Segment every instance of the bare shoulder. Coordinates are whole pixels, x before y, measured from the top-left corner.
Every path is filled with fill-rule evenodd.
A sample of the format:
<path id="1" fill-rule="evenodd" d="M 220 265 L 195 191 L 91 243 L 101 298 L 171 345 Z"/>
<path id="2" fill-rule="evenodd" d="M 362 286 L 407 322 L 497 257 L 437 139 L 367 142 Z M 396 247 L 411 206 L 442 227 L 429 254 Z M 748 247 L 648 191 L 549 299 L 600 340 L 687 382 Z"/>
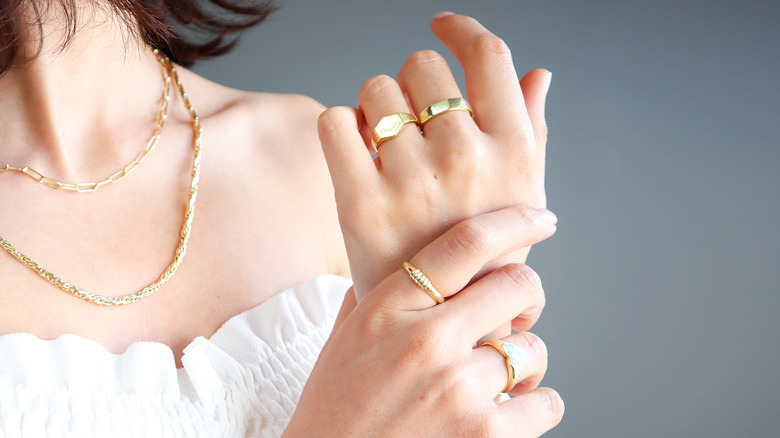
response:
<path id="1" fill-rule="evenodd" d="M 283 159 L 320 150 L 316 125 L 318 116 L 326 107 L 309 97 L 301 95 L 249 92 L 226 87 L 199 76 L 187 70 L 182 70 L 182 81 L 192 83 L 187 91 L 197 108 L 200 118 L 222 135 L 239 136 L 246 137 L 242 144 L 253 144 L 271 153 L 278 152 Z M 297 148 L 287 148 L 293 144 L 297 144 Z"/>
<path id="2" fill-rule="evenodd" d="M 244 194 L 255 202 L 249 212 L 255 216 L 247 219 L 255 223 L 262 223 L 268 231 L 277 226 L 279 235 L 289 235 L 293 229 L 302 242 L 292 241 L 279 242 L 280 246 L 299 246 L 302 251 L 324 251 L 326 259 L 325 273 L 344 275 L 348 273 L 346 258 L 337 218 L 334 195 L 330 177 L 317 134 L 317 119 L 325 107 L 313 99 L 300 95 L 247 92 L 224 87 L 183 69 L 181 79 L 192 83 L 187 92 L 201 119 L 206 153 L 215 165 L 212 170 L 216 187 L 220 187 L 220 200 L 230 199 L 231 190 L 240 187 Z M 321 246 L 308 249 L 303 248 L 303 244 Z"/>

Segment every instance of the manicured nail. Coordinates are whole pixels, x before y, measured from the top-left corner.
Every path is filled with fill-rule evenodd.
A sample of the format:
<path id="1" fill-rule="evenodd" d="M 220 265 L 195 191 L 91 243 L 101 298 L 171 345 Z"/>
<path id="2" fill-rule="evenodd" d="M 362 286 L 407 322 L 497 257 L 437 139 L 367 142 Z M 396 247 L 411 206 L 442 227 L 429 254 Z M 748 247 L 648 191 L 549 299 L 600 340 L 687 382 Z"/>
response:
<path id="1" fill-rule="evenodd" d="M 440 19 L 446 16 L 455 14 L 452 12 L 447 11 L 443 11 L 436 14 L 433 19 L 435 21 Z"/>
<path id="2" fill-rule="evenodd" d="M 542 208 L 537 210 L 539 217 L 538 217 L 540 222 L 552 225 L 556 225 L 558 221 L 557 217 L 552 211 Z"/>
<path id="3" fill-rule="evenodd" d="M 548 71 L 546 76 L 546 80 L 545 93 L 546 94 L 549 90 L 552 78 L 552 72 Z"/>

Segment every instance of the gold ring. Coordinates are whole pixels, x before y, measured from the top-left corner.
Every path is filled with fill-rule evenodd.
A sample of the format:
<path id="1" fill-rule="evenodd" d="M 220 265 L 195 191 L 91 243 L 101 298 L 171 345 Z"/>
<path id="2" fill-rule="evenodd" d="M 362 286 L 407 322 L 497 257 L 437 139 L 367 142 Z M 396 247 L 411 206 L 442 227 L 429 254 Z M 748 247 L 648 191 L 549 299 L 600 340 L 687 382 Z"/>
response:
<path id="1" fill-rule="evenodd" d="M 487 345 L 491 346 L 501 354 L 505 359 L 507 370 L 507 382 L 506 386 L 502 392 L 508 392 L 516 385 L 524 362 L 523 353 L 518 347 L 511 343 L 500 340 L 488 340 L 481 344 L 480 347 Z"/>
<path id="2" fill-rule="evenodd" d="M 403 262 L 403 266 L 415 283 L 439 304 L 444 303 L 444 298 L 433 285 L 428 277 L 408 262 Z"/>
<path id="3" fill-rule="evenodd" d="M 437 116 L 450 111 L 467 111 L 471 115 L 473 115 L 473 111 L 471 106 L 468 101 L 462 98 L 450 98 L 435 103 L 427 107 L 421 112 L 419 117 L 420 125 L 423 125 L 431 119 Z"/>
<path id="4" fill-rule="evenodd" d="M 398 136 L 402 129 L 408 124 L 413 123 L 419 127 L 420 125 L 419 120 L 412 114 L 408 113 L 398 112 L 382 117 L 372 131 L 372 138 L 377 148 L 385 141 Z"/>

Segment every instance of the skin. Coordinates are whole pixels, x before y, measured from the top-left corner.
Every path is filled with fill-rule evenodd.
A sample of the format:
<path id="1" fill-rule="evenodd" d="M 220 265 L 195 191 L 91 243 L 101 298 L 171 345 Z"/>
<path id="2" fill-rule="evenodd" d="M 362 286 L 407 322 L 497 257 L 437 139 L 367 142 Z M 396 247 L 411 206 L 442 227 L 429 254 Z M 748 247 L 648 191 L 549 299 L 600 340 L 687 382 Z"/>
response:
<path id="1" fill-rule="evenodd" d="M 183 348 L 197 336 L 209 336 L 230 317 L 255 306 L 281 290 L 324 274 L 348 275 L 347 261 L 337 221 L 332 187 L 316 134 L 316 118 L 324 107 L 303 96 L 246 93 L 221 87 L 179 67 L 181 79 L 203 125 L 204 147 L 200 188 L 188 252 L 176 275 L 154 296 L 129 306 L 105 309 L 74 298 L 51 285 L 4 252 L 0 253 L 0 334 L 26 332 L 48 340 L 67 332 L 95 340 L 113 353 L 122 353 L 134 341 L 156 341 L 170 346 L 178 364 Z M 104 178 L 129 163 L 147 142 L 157 115 L 162 87 L 161 71 L 152 52 L 136 43 L 126 47 L 126 30 L 114 22 L 97 17 L 94 22 L 103 24 L 81 30 L 64 53 L 51 53 L 58 39 L 56 22 L 47 23 L 44 51 L 31 65 L 14 68 L 0 79 L 0 130 L 3 134 L 2 160 L 13 164 L 28 165 L 62 181 L 92 181 Z M 52 272 L 86 290 L 110 296 L 133 293 L 155 280 L 170 262 L 179 239 L 192 162 L 192 126 L 179 95 L 174 96 L 160 144 L 135 171 L 119 183 L 87 195 L 48 189 L 17 173 L 3 172 L 0 188 L 6 214 L 0 215 L 0 235 Z"/>
<path id="2" fill-rule="evenodd" d="M 343 308 L 336 328 L 313 370 L 285 436 L 291 437 L 308 436 L 314 430 L 317 436 L 373 437 L 440 436 L 528 437 L 541 435 L 559 422 L 563 414 L 563 402 L 554 390 L 536 387 L 546 368 L 546 351 L 541 340 L 525 331 L 503 338 L 522 349 L 526 360 L 519 378 L 521 383 L 510 392 L 517 397 L 498 405 L 494 399 L 507 382 L 503 358 L 490 347 L 473 348 L 475 341 L 494 327 L 495 321 L 523 314 L 535 319 L 542 310 L 534 306 L 544 294 L 538 276 L 527 266 L 520 264 L 505 265 L 468 286 L 473 275 L 491 259 L 540 241 L 554 232 L 556 219 L 551 213 L 526 207 L 507 208 L 471 218 L 457 225 L 412 257 L 412 264 L 429 266 L 431 272 L 448 281 L 443 288 L 449 300 L 438 306 L 410 282 L 405 272 L 398 270 L 377 285 L 347 316 Z"/>
<path id="3" fill-rule="evenodd" d="M 366 128 L 375 126 L 382 116 L 397 112 L 417 114 L 434 102 L 462 95 L 444 59 L 434 51 L 418 51 L 407 59 L 396 78 L 378 76 L 366 81 L 361 90 L 357 112 L 349 108 L 332 108 L 320 117 L 319 130 L 335 187 L 341 224 L 351 261 L 373 260 L 371 267 L 353 266 L 352 272 L 358 297 L 399 266 L 403 260 L 455 224 L 469 217 L 511 205 L 524 204 L 543 208 L 546 204 L 544 189 L 544 165 L 547 127 L 544 121 L 544 102 L 551 75 L 545 70 L 534 70 L 522 80 L 528 99 L 514 69 L 510 51 L 502 41 L 470 17 L 442 13 L 432 22 L 432 30 L 453 53 L 464 68 L 468 98 L 474 109 L 474 120 L 464 111 L 454 111 L 433 118 L 422 127 L 424 134 L 409 125 L 396 137 L 381 144 L 376 162 L 363 152 Z M 510 262 L 524 262 L 528 252 L 527 248 L 491 262 L 495 267 Z"/>
<path id="4" fill-rule="evenodd" d="M 380 148 L 379 159 L 371 162 L 364 138 L 380 115 L 405 110 L 405 93 L 414 111 L 436 100 L 461 94 L 441 60 L 429 52 L 414 53 L 394 81 L 387 77 L 370 79 L 360 93 L 359 109 L 335 108 L 319 116 L 325 108 L 303 96 L 246 93 L 227 89 L 179 68 L 182 81 L 205 130 L 200 190 L 190 246 L 178 273 L 158 294 L 127 307 L 106 309 L 69 297 L 8 256 L 0 258 L 0 334 L 26 332 L 47 340 L 68 332 L 92 339 L 117 354 L 136 341 L 157 341 L 169 346 L 178 365 L 183 348 L 196 336 L 209 336 L 230 317 L 259 304 L 280 290 L 323 274 L 354 275 L 357 293 L 348 293 L 336 326 L 306 388 L 286 436 L 373 436 L 391 431 L 398 436 L 537 436 L 558 423 L 564 409 L 555 391 L 536 388 L 547 367 L 544 343 L 527 331 L 538 318 L 545 301 L 537 276 L 522 263 L 530 246 L 554 233 L 554 217 L 544 207 L 544 99 L 550 74 L 538 69 L 519 82 L 502 43 L 470 17 L 442 14 L 433 22 L 433 31 L 448 45 L 467 71 L 467 93 L 476 113 L 473 120 L 457 112 L 438 117 L 426 125 L 424 136 L 409 129 Z M 31 64 L 15 66 L 0 79 L 0 132 L 4 133 L 1 159 L 15 165 L 28 165 L 58 180 L 72 182 L 101 180 L 132 160 L 147 140 L 158 108 L 161 82 L 156 59 L 124 28 L 98 10 L 94 26 L 82 29 L 63 53 L 54 52 L 61 30 L 56 19 L 45 22 L 43 51 Z M 135 292 L 154 280 L 169 262 L 178 240 L 191 163 L 192 130 L 189 118 L 178 95 L 172 102 L 160 145 L 133 173 L 118 184 L 88 195 L 52 190 L 14 173 L 1 174 L 0 197 L 14 214 L 0 216 L 1 235 L 46 268 L 89 291 L 111 296 Z M 525 351 L 527 363 L 512 402 L 496 405 L 493 400 L 506 382 L 504 359 L 490 348 L 472 348 L 486 337 L 503 337 L 500 321 L 510 321 L 522 332 L 505 338 Z M 407 258 L 429 275 L 450 300 L 438 307 L 397 268 Z M 427 77 L 440 86 L 428 94 L 412 85 Z M 391 357 L 378 377 L 374 365 L 383 357 Z M 28 49 L 38 41 L 31 35 Z"/>
<path id="5" fill-rule="evenodd" d="M 447 45 L 464 68 L 469 99 L 475 111 L 474 121 L 460 110 L 436 117 L 419 130 L 406 129 L 380 146 L 377 160 L 371 161 L 365 153 L 365 126 L 372 127 L 385 114 L 401 111 L 416 113 L 432 102 L 461 95 L 443 59 L 433 52 L 416 52 L 406 62 L 395 80 L 382 75 L 365 82 L 359 98 L 360 110 L 333 108 L 320 115 L 320 136 L 335 187 L 340 219 L 355 281 L 356 300 L 348 293 L 340 318 L 308 382 L 286 436 L 305 436 L 312 430 L 326 436 L 538 436 L 560 422 L 564 405 L 555 390 L 537 387 L 546 369 L 547 352 L 541 339 L 528 332 L 541 313 L 545 298 L 538 276 L 524 263 L 529 246 L 552 235 L 557 220 L 551 212 L 526 205 L 544 205 L 544 150 L 547 136 L 543 115 L 544 97 L 550 81 L 549 71 L 536 70 L 518 82 L 507 46 L 472 18 L 443 12 L 434 18 L 431 29 Z M 495 398 L 507 383 L 505 360 L 490 347 L 474 348 L 487 338 L 502 338 L 523 350 L 526 361 L 511 401 L 496 405 Z M 410 262 L 429 276 L 448 301 L 438 306 L 396 267 L 416 251 Z M 503 337 L 501 322 L 509 319 L 519 333 Z M 354 394 L 378 394 L 376 398 L 358 397 Z M 427 247 L 419 244 L 434 239 Z M 502 266 L 492 271 L 485 266 Z"/>

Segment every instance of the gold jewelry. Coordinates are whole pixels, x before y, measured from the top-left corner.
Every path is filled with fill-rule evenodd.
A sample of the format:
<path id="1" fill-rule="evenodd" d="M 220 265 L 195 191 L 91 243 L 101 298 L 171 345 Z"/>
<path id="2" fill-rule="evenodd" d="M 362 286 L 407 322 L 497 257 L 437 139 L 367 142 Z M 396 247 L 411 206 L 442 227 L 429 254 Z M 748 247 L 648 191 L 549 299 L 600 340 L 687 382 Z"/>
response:
<path id="1" fill-rule="evenodd" d="M 187 243 L 190 235 L 196 198 L 197 198 L 201 156 L 202 134 L 199 120 L 184 90 L 176 70 L 167 56 L 162 55 L 161 61 L 175 82 L 185 106 L 191 116 L 194 137 L 193 142 L 194 155 L 187 206 L 180 234 L 180 240 L 172 261 L 157 280 L 136 293 L 120 296 L 115 298 L 92 294 L 64 281 L 36 263 L 31 259 L 17 250 L 7 241 L 0 237 L 0 246 L 26 266 L 34 271 L 53 285 L 74 296 L 94 304 L 103 305 L 126 305 L 138 301 L 151 295 L 155 292 L 173 276 L 182 261 L 187 249 Z M 159 53 L 155 48 L 155 54 Z"/>
<path id="2" fill-rule="evenodd" d="M 444 298 L 433 285 L 428 277 L 408 262 L 403 262 L 403 266 L 404 268 L 418 287 L 425 291 L 431 298 L 435 300 L 438 305 L 444 302 Z"/>
<path id="3" fill-rule="evenodd" d="M 523 353 L 518 347 L 511 343 L 500 340 L 488 340 L 481 344 L 480 347 L 488 345 L 498 351 L 505 359 L 507 371 L 507 383 L 502 392 L 508 392 L 516 385 L 524 362 Z"/>
<path id="4" fill-rule="evenodd" d="M 413 123 L 419 128 L 420 124 L 418 120 L 413 114 L 400 112 L 382 117 L 372 132 L 372 138 L 377 148 L 385 141 L 398 136 L 405 125 Z"/>
<path id="5" fill-rule="evenodd" d="M 92 192 L 103 186 L 116 183 L 127 175 L 141 163 L 144 159 L 159 143 L 161 131 L 167 118 L 167 111 L 170 98 L 171 80 L 163 55 L 157 49 L 152 49 L 161 64 L 163 80 L 163 93 L 159 112 L 156 124 L 151 137 L 142 151 L 138 154 L 134 160 L 101 182 L 93 183 L 65 183 L 45 176 L 29 166 L 19 167 L 0 161 L 0 172 L 11 171 L 19 172 L 46 186 L 57 189 L 62 189 L 80 193 Z"/>
<path id="6" fill-rule="evenodd" d="M 469 112 L 470 116 L 474 114 L 472 108 L 468 101 L 460 97 L 458 98 L 452 98 L 443 100 L 435 103 L 429 106 L 422 111 L 419 116 L 420 124 L 421 126 L 433 118 L 446 112 L 460 110 Z"/>

